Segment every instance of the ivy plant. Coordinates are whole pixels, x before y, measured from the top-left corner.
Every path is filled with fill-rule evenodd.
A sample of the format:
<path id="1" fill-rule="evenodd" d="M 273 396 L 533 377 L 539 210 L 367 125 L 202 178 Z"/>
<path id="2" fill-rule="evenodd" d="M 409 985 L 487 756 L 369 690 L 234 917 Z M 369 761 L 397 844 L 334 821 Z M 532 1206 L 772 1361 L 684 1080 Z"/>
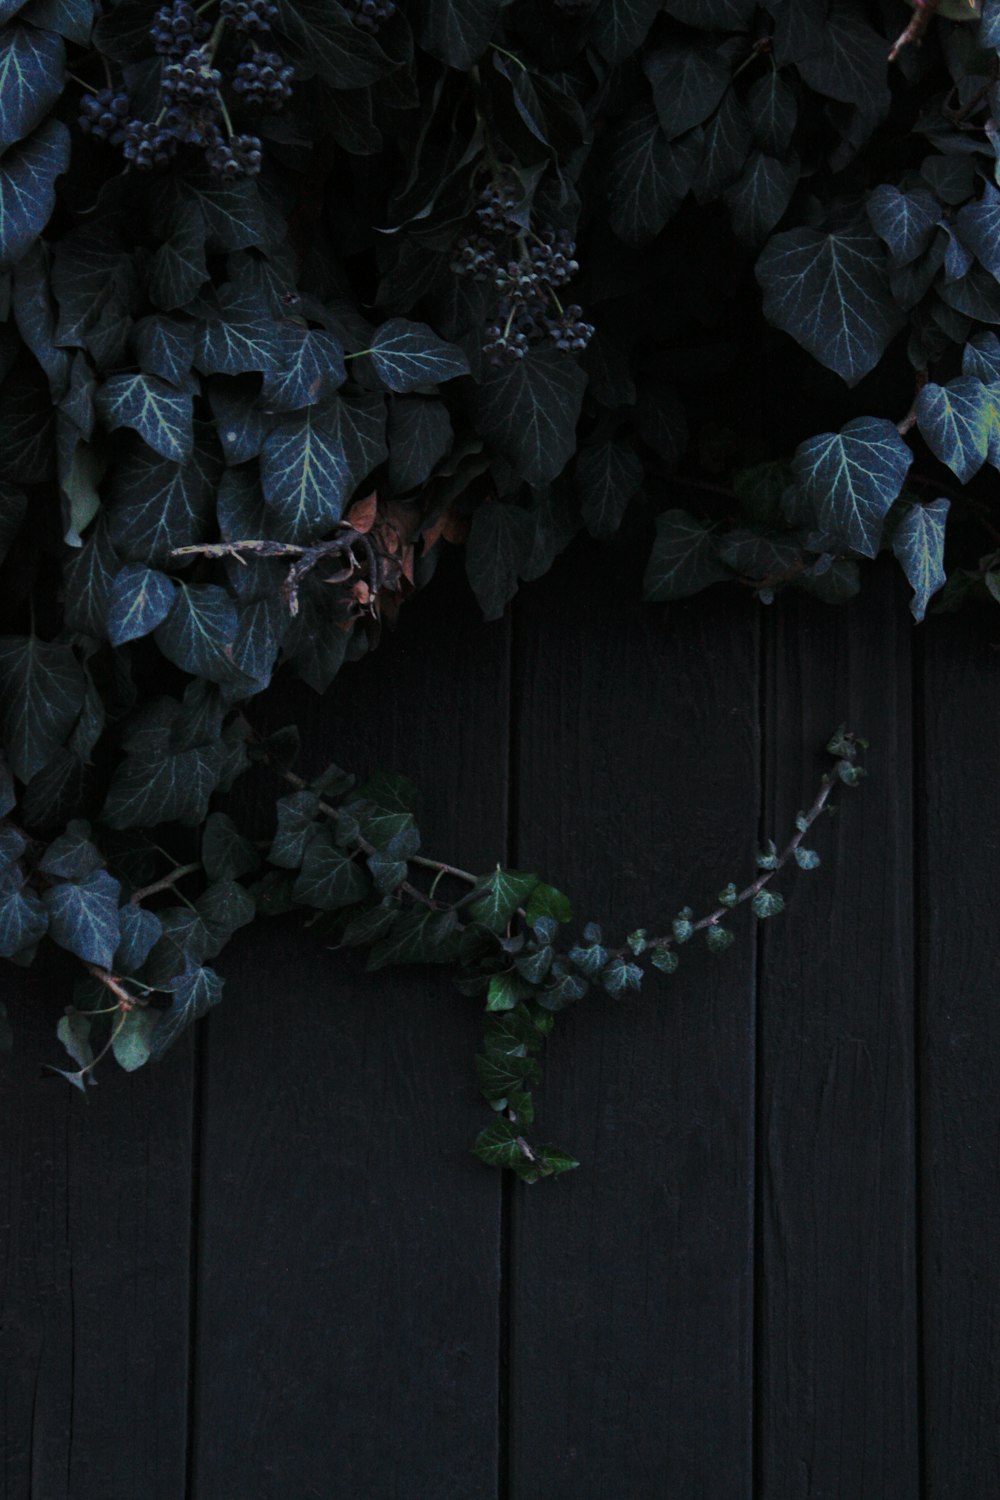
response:
<path id="1" fill-rule="evenodd" d="M 567 899 L 527 872 L 468 874 L 421 854 L 410 787 L 387 775 L 355 788 L 343 771 L 299 782 L 294 730 L 260 739 L 255 706 L 279 669 L 327 692 L 343 663 L 365 654 L 450 547 L 463 547 L 469 583 L 491 619 L 581 531 L 604 540 L 626 523 L 649 531 L 645 597 L 662 604 L 726 582 L 768 604 L 791 588 L 833 603 L 851 597 L 879 552 L 895 556 L 911 585 L 913 613 L 1000 602 L 1000 534 L 992 473 L 1000 464 L 1000 0 L 492 0 L 10 0 L 0 17 L 0 956 L 27 965 L 43 940 L 58 943 L 81 964 L 81 988 L 59 1026 L 81 1089 L 108 1052 L 127 1070 L 157 1056 L 222 993 L 211 961 L 255 913 L 304 908 L 341 943 L 368 945 L 372 963 L 446 962 L 486 1008 L 480 1083 L 496 1114 L 479 1153 L 530 1178 L 559 1172 L 571 1158 L 528 1140 L 536 1054 L 555 1012 L 596 982 L 613 995 L 638 986 L 644 962 L 669 972 L 693 932 L 721 951 L 728 906 L 746 900 L 762 920 L 781 908 L 769 878 L 788 859 L 808 870 L 819 858 L 800 844 L 835 782 L 748 887 L 727 887 L 717 910 L 610 948 L 593 924 L 571 942 Z M 279 776 L 273 841 L 257 848 L 218 801 L 255 762 Z M 198 859 L 164 866 L 173 824 L 189 830 Z M 858 779 L 857 740 L 835 736 L 838 780 Z"/>

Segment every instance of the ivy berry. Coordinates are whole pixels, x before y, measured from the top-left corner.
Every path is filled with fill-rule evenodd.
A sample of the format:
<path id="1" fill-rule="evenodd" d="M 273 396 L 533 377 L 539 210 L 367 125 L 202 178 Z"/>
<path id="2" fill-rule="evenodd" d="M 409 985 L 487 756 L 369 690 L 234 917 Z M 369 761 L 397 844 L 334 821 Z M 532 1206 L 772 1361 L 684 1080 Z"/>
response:
<path id="1" fill-rule="evenodd" d="M 278 14 L 277 5 L 270 0 L 220 0 L 219 14 L 237 32 L 243 34 L 261 33 L 269 31 Z"/>
<path id="2" fill-rule="evenodd" d="M 205 160 L 211 172 L 227 181 L 259 174 L 262 158 L 261 143 L 259 138 L 253 135 L 233 135 L 226 141 L 218 131 L 206 151 Z"/>
<path id="3" fill-rule="evenodd" d="M 396 8 L 395 0 L 349 0 L 348 8 L 351 12 L 351 18 L 355 25 L 364 30 L 374 33 L 395 14 Z"/>
<path id="4" fill-rule="evenodd" d="M 128 96 L 122 92 L 109 87 L 95 93 L 85 94 L 80 102 L 79 125 L 81 130 L 95 139 L 117 145 L 123 141 L 130 108 Z"/>
<path id="5" fill-rule="evenodd" d="M 560 351 L 578 353 L 586 349 L 594 333 L 594 325 L 588 323 L 582 319 L 582 308 L 577 305 L 569 305 L 558 316 L 546 318 L 546 326 L 549 337 Z"/>
<path id="6" fill-rule="evenodd" d="M 179 105 L 186 108 L 216 104 L 222 79 L 220 71 L 213 67 L 206 51 L 201 48 L 194 48 L 180 60 L 168 63 L 163 69 L 162 88 L 164 100 L 170 105 Z"/>
<path id="7" fill-rule="evenodd" d="M 154 122 L 145 122 L 134 119 L 128 121 L 124 128 L 122 138 L 122 148 L 125 159 L 138 170 L 147 171 L 170 162 L 179 143 L 177 137 L 172 130 Z"/>
<path id="8" fill-rule="evenodd" d="M 189 0 L 172 0 L 171 4 L 161 7 L 157 12 L 150 33 L 156 52 L 161 56 L 178 59 L 191 51 L 208 33 L 209 27 L 204 20 L 196 16 Z"/>
<path id="9" fill-rule="evenodd" d="M 291 96 L 294 68 L 285 62 L 278 53 L 258 51 L 247 56 L 238 64 L 232 82 L 233 91 L 245 106 L 254 109 L 266 108 L 275 111 L 280 110 Z"/>

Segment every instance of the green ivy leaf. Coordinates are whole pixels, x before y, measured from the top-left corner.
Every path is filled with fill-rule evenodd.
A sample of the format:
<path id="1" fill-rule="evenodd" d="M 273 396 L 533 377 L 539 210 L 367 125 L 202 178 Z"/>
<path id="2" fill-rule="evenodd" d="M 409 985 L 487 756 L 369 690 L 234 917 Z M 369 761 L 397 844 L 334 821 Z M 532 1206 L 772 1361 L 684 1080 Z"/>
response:
<path id="1" fill-rule="evenodd" d="M 65 124 L 51 118 L 27 140 L 6 152 L 0 160 L 0 270 L 15 264 L 31 247 L 47 223 L 55 204 L 55 179 L 68 169 L 70 156 L 70 136 Z"/>
<path id="2" fill-rule="evenodd" d="M 373 336 L 369 353 L 376 377 L 390 391 L 403 394 L 424 386 L 441 383 L 469 373 L 468 360 L 462 351 L 439 337 L 426 325 L 397 317 L 380 326 Z"/>
<path id="3" fill-rule="evenodd" d="M 488 1011 L 493 1012 L 512 1010 L 519 1002 L 532 992 L 531 985 L 523 981 L 516 972 L 507 972 L 493 975 L 489 981 L 486 1006 Z"/>
<path id="4" fill-rule="evenodd" d="M 667 510 L 656 518 L 656 536 L 643 581 L 643 597 L 653 602 L 664 602 L 691 596 L 712 583 L 726 579 L 729 575 L 717 560 L 715 541 L 712 532 L 684 510 Z"/>
<path id="5" fill-rule="evenodd" d="M 117 375 L 108 379 L 97 393 L 96 405 L 110 431 L 125 427 L 135 430 L 154 452 L 169 460 L 181 462 L 190 457 L 193 445 L 192 394 L 177 390 L 158 378 L 141 374 Z"/>
<path id="6" fill-rule="evenodd" d="M 654 100 L 661 125 L 668 138 L 673 139 L 705 121 L 715 110 L 729 86 L 730 70 L 726 61 L 716 49 L 705 46 L 673 45 L 649 54 L 644 61 L 644 67 L 652 87 Z"/>
<path id="7" fill-rule="evenodd" d="M 293 412 L 316 404 L 335 393 L 347 378 L 343 347 L 335 337 L 321 330 L 301 328 L 295 325 L 279 325 L 277 331 L 279 363 L 276 368 L 265 374 L 261 395 L 263 401 L 270 410 L 281 412 Z"/>
<path id="8" fill-rule="evenodd" d="M 629 444 L 619 439 L 612 439 L 580 451 L 574 467 L 574 478 L 578 489 L 582 517 L 592 536 L 599 538 L 613 534 L 620 526 L 626 507 L 641 485 L 643 476 L 643 463 Z"/>
<path id="9" fill-rule="evenodd" d="M 322 827 L 309 843 L 304 855 L 301 872 L 292 891 L 296 901 L 326 911 L 333 911 L 356 903 L 369 893 L 369 883 L 363 865 L 354 862 L 335 846 L 328 830 Z"/>
<path id="10" fill-rule="evenodd" d="M 923 188 L 905 192 L 890 184 L 879 184 L 869 193 L 866 205 L 868 216 L 878 236 L 887 245 L 893 265 L 897 267 L 909 265 L 928 249 L 940 216 L 940 210 L 933 196 Z"/>
<path id="11" fill-rule="evenodd" d="M 778 894 L 765 889 L 758 892 L 752 899 L 751 906 L 754 913 L 759 919 L 766 919 L 780 913 L 784 908 L 784 899 Z"/>
<path id="12" fill-rule="evenodd" d="M 706 928 L 706 939 L 709 950 L 713 952 L 722 952 L 732 945 L 734 941 L 734 936 L 732 932 L 717 923 L 713 923 Z"/>
<path id="13" fill-rule="evenodd" d="M 125 1012 L 114 1030 L 111 1044 L 114 1057 L 120 1066 L 127 1072 L 135 1071 L 151 1058 L 154 1035 L 160 1023 L 160 1012 L 146 1008 L 138 1008 Z"/>
<path id="14" fill-rule="evenodd" d="M 55 942 L 84 961 L 109 969 L 120 940 L 118 905 L 120 885 L 106 870 L 98 869 L 79 882 L 65 881 L 51 887 L 44 892 L 42 898 L 49 917 L 48 930 Z"/>
<path id="15" fill-rule="evenodd" d="M 0 733 L 14 773 L 26 783 L 50 761 L 70 733 L 83 704 L 86 682 L 83 670 L 69 646 L 45 643 L 34 637 L 7 637 L 0 637 Z"/>
<path id="16" fill-rule="evenodd" d="M 610 63 L 624 62 L 644 41 L 656 15 L 662 8 L 662 0 L 599 0 L 592 26 L 593 41 L 602 57 Z"/>
<path id="17" fill-rule="evenodd" d="M 798 846 L 794 852 L 794 857 L 797 864 L 802 870 L 811 870 L 817 868 L 821 862 L 820 857 L 817 852 Z"/>
<path id="18" fill-rule="evenodd" d="M 201 1018 L 221 1000 L 224 981 L 215 971 L 208 967 L 196 966 L 185 971 L 182 975 L 163 986 L 171 991 L 171 1001 L 169 1009 L 159 1014 L 159 1021 L 151 1038 L 150 1055 L 158 1061 L 189 1025 Z"/>
<path id="19" fill-rule="evenodd" d="M 420 31 L 421 45 L 434 57 L 451 67 L 463 71 L 468 71 L 487 48 L 505 0 L 426 0 L 421 8 L 422 20 Z"/>
<path id="20" fill-rule="evenodd" d="M 700 151 L 696 140 L 669 141 L 654 110 L 644 104 L 636 107 L 615 132 L 611 144 L 609 219 L 614 232 L 628 244 L 641 245 L 656 237 L 676 211 L 695 181 L 698 170 Z"/>
<path id="21" fill-rule="evenodd" d="M 609 994 L 617 998 L 630 991 L 640 991 L 643 974 L 640 966 L 625 961 L 621 956 L 615 956 L 600 975 L 602 985 Z"/>
<path id="22" fill-rule="evenodd" d="M 865 555 L 873 558 L 878 552 L 885 518 L 898 496 L 913 459 L 912 452 L 899 435 L 894 424 L 886 419 L 859 417 L 848 422 L 840 433 L 824 433 L 805 442 L 797 448 L 792 469 L 802 498 L 820 529 Z"/>
<path id="23" fill-rule="evenodd" d="M 651 951 L 650 960 L 654 967 L 663 972 L 669 974 L 674 973 L 679 966 L 679 958 L 672 948 L 665 946 L 654 946 Z"/>
<path id="24" fill-rule="evenodd" d="M 222 587 L 212 584 L 179 586 L 168 614 L 155 633 L 156 643 L 167 659 L 196 677 L 219 683 L 233 683 L 246 679 L 234 659 L 234 646 L 239 620 L 235 603 Z"/>
<path id="25" fill-rule="evenodd" d="M 44 874 L 61 879 L 84 879 L 103 866 L 104 860 L 99 850 L 91 840 L 91 828 L 89 823 L 83 820 L 74 820 L 68 824 L 65 832 L 54 840 L 47 848 L 38 863 L 37 868 Z"/>
<path id="26" fill-rule="evenodd" d="M 890 291 L 885 253 L 873 232 L 863 225 L 841 231 L 831 233 L 804 227 L 782 232 L 771 239 L 757 261 L 756 274 L 764 293 L 764 315 L 770 322 L 791 335 L 819 362 L 837 373 L 852 387 L 876 365 L 905 318 Z"/>
<path id="27" fill-rule="evenodd" d="M 128 564 L 116 574 L 111 586 L 107 617 L 107 634 L 112 645 L 117 646 L 149 634 L 161 624 L 170 612 L 176 596 L 176 585 L 166 574 L 139 564 Z"/>
<path id="28" fill-rule="evenodd" d="M 477 425 L 483 436 L 492 441 L 523 479 L 533 486 L 542 486 L 560 474 L 575 450 L 576 432 L 587 377 L 581 367 L 557 351 L 541 350 L 514 364 L 489 370 L 478 391 L 476 411 Z"/>
<path id="29" fill-rule="evenodd" d="M 145 826 L 176 820 L 191 826 L 202 823 L 207 813 L 209 800 L 222 775 L 223 759 L 221 745 L 206 745 L 166 755 L 160 750 L 129 754 L 115 772 L 101 816 L 112 828 L 122 829 Z"/>
<path id="30" fill-rule="evenodd" d="M 469 581 L 487 621 L 498 619 L 517 590 L 518 579 L 528 569 L 535 545 L 536 525 L 533 517 L 526 511 L 490 498 L 481 503 L 475 511 L 466 548 L 466 568 Z"/>
<path id="31" fill-rule="evenodd" d="M 354 489 L 385 456 L 385 409 L 382 397 L 350 399 L 338 397 L 281 422 L 267 437 L 261 454 L 261 476 L 265 503 L 281 522 L 287 540 L 307 540 L 329 530 L 339 518 Z"/>
<path id="32" fill-rule="evenodd" d="M 997 405 L 990 388 L 977 377 L 965 375 L 942 386 L 929 381 L 918 393 L 915 407 L 919 429 L 935 456 L 948 466 L 966 484 L 984 464 L 990 451 L 997 443 L 998 416 Z"/>
<path id="33" fill-rule="evenodd" d="M 916 621 L 924 620 L 929 599 L 945 584 L 944 555 L 945 531 L 950 501 L 944 497 L 924 505 L 909 504 L 894 528 L 892 536 L 892 549 L 914 591 L 910 607 Z"/>
<path id="34" fill-rule="evenodd" d="M 215 486 L 219 468 L 210 450 L 197 445 L 189 461 L 183 464 L 168 462 L 136 442 L 120 455 L 113 474 L 109 529 L 114 546 L 126 559 L 148 567 L 168 561 L 172 549 L 198 543 L 207 539 L 214 519 Z"/>
<path id="35" fill-rule="evenodd" d="M 11 888 L 6 878 L 0 886 L 0 957 L 11 958 L 38 941 L 45 934 L 48 924 L 48 915 L 39 897 L 29 888 Z"/>
<path id="36" fill-rule="evenodd" d="M 479 879 L 475 888 L 477 898 L 470 907 L 470 916 L 493 932 L 502 933 L 517 910 L 533 892 L 538 883 L 538 876 L 526 872 L 502 869 L 498 866 L 494 872 Z"/>
<path id="37" fill-rule="evenodd" d="M 162 935 L 162 925 L 158 916 L 136 904 L 128 903 L 119 910 L 120 942 L 115 954 L 112 967 L 117 970 L 133 972 L 141 968 L 153 947 Z"/>
<path id="38" fill-rule="evenodd" d="M 428 909 L 400 912 L 390 933 L 373 947 L 366 966 L 367 971 L 374 971 L 391 964 L 414 963 L 450 963 L 456 957 L 459 937 L 457 914 L 453 911 L 438 912 Z"/>
<path id="39" fill-rule="evenodd" d="M 207 875 L 211 881 L 231 880 L 255 871 L 260 866 L 260 860 L 253 842 L 242 834 L 232 819 L 226 814 L 214 811 L 208 818 L 202 834 L 201 857 Z"/>

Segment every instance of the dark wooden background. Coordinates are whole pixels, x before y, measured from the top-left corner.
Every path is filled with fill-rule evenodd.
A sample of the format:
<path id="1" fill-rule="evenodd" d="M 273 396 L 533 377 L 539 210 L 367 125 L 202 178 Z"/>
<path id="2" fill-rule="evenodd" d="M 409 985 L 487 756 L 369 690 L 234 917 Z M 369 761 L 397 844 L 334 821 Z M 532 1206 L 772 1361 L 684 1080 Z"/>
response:
<path id="1" fill-rule="evenodd" d="M 434 971 L 363 975 L 360 964 L 276 923 L 240 936 L 224 957 L 225 1003 L 160 1065 L 130 1077 L 109 1069 L 87 1100 L 38 1078 L 63 996 L 55 966 L 5 975 L 18 1043 L 0 1094 L 3 1187 L 0 1358 L 5 1453 L 0 1500 L 776 1500 L 991 1500 L 1000 1495 L 1000 1222 L 999 658 L 981 624 L 947 617 L 914 630 L 901 589 L 884 582 L 841 610 L 790 597 L 767 612 L 723 589 L 665 611 L 638 604 L 638 561 L 605 546 L 579 549 L 521 595 L 509 619 L 485 626 L 455 580 L 435 582 L 373 659 L 344 671 L 329 702 L 291 694 L 315 761 L 404 770 L 422 786 L 425 848 L 475 868 L 502 860 L 541 871 L 613 931 L 704 903 L 750 869 L 759 836 L 784 834 L 816 783 L 826 736 L 843 719 L 871 738 L 870 779 L 820 831 L 821 870 L 791 879 L 788 913 L 756 934 L 742 912 L 737 945 L 721 958 L 693 951 L 675 980 L 654 976 L 640 999 L 589 1001 L 562 1019 L 545 1061 L 540 1130 L 583 1158 L 580 1171 L 530 1189 L 503 1182 L 468 1154 L 483 1115 L 470 1068 L 479 1030 L 475 1008 Z"/>

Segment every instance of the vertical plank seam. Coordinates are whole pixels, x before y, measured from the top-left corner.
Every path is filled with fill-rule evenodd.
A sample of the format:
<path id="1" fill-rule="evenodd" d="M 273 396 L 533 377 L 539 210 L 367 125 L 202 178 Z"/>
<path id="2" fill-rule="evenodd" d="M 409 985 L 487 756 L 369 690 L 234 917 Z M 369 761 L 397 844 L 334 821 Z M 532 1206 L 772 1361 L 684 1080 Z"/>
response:
<path id="1" fill-rule="evenodd" d="M 203 1052 L 212 1018 L 205 1018 L 192 1035 L 191 1131 L 191 1181 L 189 1201 L 187 1352 L 186 1370 L 187 1390 L 185 1448 L 185 1484 L 183 1500 L 192 1500 L 196 1492 L 196 1444 L 198 1427 L 196 1365 L 198 1324 L 200 1259 L 199 1252 L 202 1199 L 203 1138 L 202 1125 L 205 1073 Z"/>
<path id="2" fill-rule="evenodd" d="M 762 1029 L 761 1009 L 763 1001 L 766 934 L 755 924 L 751 934 L 754 946 L 752 1139 L 750 1157 L 752 1177 L 751 1273 L 750 1428 L 751 1454 L 751 1494 L 755 1497 L 763 1493 L 763 1413 L 760 1402 L 764 1312 L 763 1285 L 763 1207 L 761 1190 L 763 1145 L 761 1113 L 764 1097 L 762 1073 L 763 1055 L 759 1042 Z M 768 711 L 768 650 L 774 646 L 774 614 L 770 611 L 762 622 L 758 615 L 756 627 L 757 653 L 757 725 L 759 740 L 758 760 L 757 823 L 758 848 L 764 848 L 769 809 L 768 757 L 770 746 Z"/>
<path id="3" fill-rule="evenodd" d="M 923 1123 L 924 1082 L 923 1065 L 924 1018 L 927 1000 L 924 957 L 927 928 L 925 913 L 926 885 L 923 872 L 926 847 L 925 820 L 927 775 L 926 764 L 925 627 L 911 639 L 911 828 L 912 870 L 913 1020 L 914 1292 L 918 1495 L 921 1500 L 928 1500 L 926 1417 L 927 1410 L 925 1329 L 924 1184 L 925 1142 Z"/>
<path id="4" fill-rule="evenodd" d="M 513 1240 L 515 1207 L 514 1186 L 510 1174 L 504 1173 L 500 1182 L 499 1284 L 498 1415 L 497 1451 L 498 1455 L 497 1500 L 510 1500 L 511 1434 L 511 1353 L 513 1306 Z M 506 775 L 506 864 L 514 866 L 517 860 L 520 807 L 518 776 L 518 753 L 521 721 L 520 678 L 517 669 L 518 609 L 516 599 L 509 616 L 507 690 L 508 729 Z"/>

